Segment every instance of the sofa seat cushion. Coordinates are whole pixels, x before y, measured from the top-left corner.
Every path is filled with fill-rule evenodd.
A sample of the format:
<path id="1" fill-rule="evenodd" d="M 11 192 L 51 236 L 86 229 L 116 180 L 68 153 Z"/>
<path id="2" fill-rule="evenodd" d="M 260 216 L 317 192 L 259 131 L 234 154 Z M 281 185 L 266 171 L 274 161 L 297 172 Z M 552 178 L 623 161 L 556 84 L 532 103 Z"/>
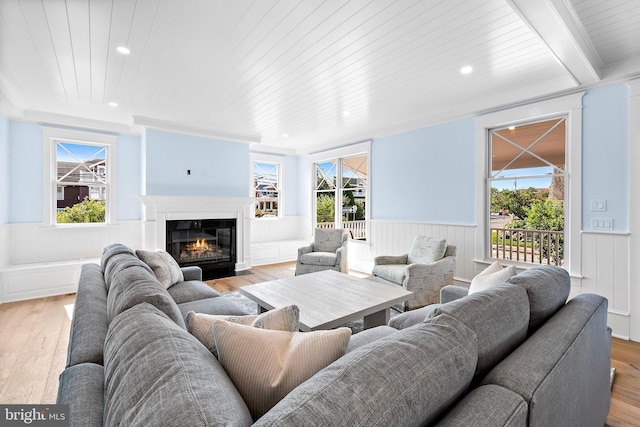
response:
<path id="1" fill-rule="evenodd" d="M 504 267 L 497 261 L 490 265 L 472 279 L 469 289 L 468 294 L 471 294 L 483 290 L 489 289 L 505 282 L 508 278 L 517 274 L 516 265 L 512 265 Z"/>
<path id="2" fill-rule="evenodd" d="M 214 320 L 222 320 L 243 325 L 265 329 L 295 332 L 299 330 L 299 310 L 297 306 L 292 305 L 268 311 L 259 315 L 246 315 L 242 316 L 232 315 L 214 315 L 198 313 L 191 311 L 187 313 L 186 320 L 187 330 L 201 342 L 217 357 L 217 352 L 213 332 Z"/>
<path id="3" fill-rule="evenodd" d="M 336 360 L 345 353 L 352 331 L 345 327 L 335 329 L 309 332 L 290 332 L 256 328 L 222 320 L 213 320 L 212 330 L 220 362 L 244 399 L 254 419 L 259 418 L 298 385 L 312 376 L 318 371 Z"/>
<path id="4" fill-rule="evenodd" d="M 119 314 L 142 302 L 147 302 L 156 307 L 163 312 L 177 324 L 186 329 L 183 316 L 178 306 L 168 293 L 164 286 L 159 283 L 153 273 L 141 266 L 131 266 L 115 274 L 112 280 L 112 284 L 107 297 L 107 312 L 109 323 Z"/>
<path id="5" fill-rule="evenodd" d="M 252 421 L 247 407 L 219 362 L 197 339 L 178 326 L 162 312 L 149 304 L 141 303 L 117 316 L 110 326 L 105 345 L 105 404 L 104 425 L 177 426 L 249 425 Z"/>
<path id="6" fill-rule="evenodd" d="M 377 265 L 373 268 L 372 273 L 375 276 L 383 279 L 390 282 L 401 285 L 403 284 L 407 274 L 407 265 L 389 264 L 391 265 Z"/>
<path id="7" fill-rule="evenodd" d="M 319 265 L 326 266 L 335 266 L 337 259 L 336 253 L 320 252 L 309 252 L 311 253 L 306 253 L 300 256 L 299 262 L 303 264 Z"/>
<path id="8" fill-rule="evenodd" d="M 94 427 L 103 427 L 104 393 L 104 369 L 102 365 L 91 363 L 81 363 L 67 368 L 60 374 L 57 398 L 56 404 L 65 404 L 69 405 L 69 411 L 68 416 L 73 426 Z"/>
<path id="9" fill-rule="evenodd" d="M 479 292 L 449 303 L 440 305 L 430 315 L 435 316 L 444 313 L 459 320 L 476 334 L 478 345 L 478 358 L 476 376 L 480 377 L 485 375 L 488 371 L 521 344 L 526 339 L 529 322 L 529 303 L 526 292 L 522 288 L 511 285 L 501 285 L 485 291 Z"/>
<path id="10" fill-rule="evenodd" d="M 108 327 L 107 304 L 107 293 L 101 267 L 96 264 L 86 264 L 81 267 L 78 289 L 76 293 L 73 316 L 70 331 L 66 366 L 72 366 L 86 361 L 103 365 L 103 347 Z"/>
<path id="11" fill-rule="evenodd" d="M 240 316 L 252 314 L 256 314 L 250 312 L 243 306 L 233 299 L 235 298 L 223 294 L 217 297 L 203 299 L 182 303 L 178 305 L 178 308 L 184 318 L 186 319 L 187 314 L 191 311 L 199 313 L 217 315 L 235 315 Z"/>
<path id="12" fill-rule="evenodd" d="M 203 282 L 194 280 L 192 281 L 185 281 L 177 283 L 167 289 L 167 290 L 176 303 L 179 304 L 207 298 L 211 298 L 219 296 L 220 294 Z"/>
<path id="13" fill-rule="evenodd" d="M 571 282 L 568 272 L 564 268 L 553 266 L 537 266 L 509 278 L 506 282 L 520 286 L 526 289 L 528 295 L 530 307 L 530 311 L 529 336 L 559 310 L 566 302 L 570 292 Z"/>
<path id="14" fill-rule="evenodd" d="M 436 425 L 440 427 L 458 427 L 463 426 L 486 427 L 500 426 L 511 427 L 527 427 L 528 406 L 525 400 L 519 395 L 505 388 L 494 385 L 485 385 L 472 390 Z"/>
<path id="15" fill-rule="evenodd" d="M 136 255 L 144 262 L 151 267 L 159 282 L 166 288 L 168 288 L 177 283 L 185 280 L 181 268 L 177 262 L 168 252 L 160 250 L 156 251 L 137 250 Z"/>
<path id="16" fill-rule="evenodd" d="M 475 334 L 458 320 L 446 315 L 441 315 L 415 327 L 402 330 L 358 348 L 339 359 L 296 388 L 255 423 L 259 426 L 273 425 L 290 426 L 320 425 L 325 426 L 392 426 L 429 425 L 464 393 L 472 379 L 477 359 L 477 345 Z"/>

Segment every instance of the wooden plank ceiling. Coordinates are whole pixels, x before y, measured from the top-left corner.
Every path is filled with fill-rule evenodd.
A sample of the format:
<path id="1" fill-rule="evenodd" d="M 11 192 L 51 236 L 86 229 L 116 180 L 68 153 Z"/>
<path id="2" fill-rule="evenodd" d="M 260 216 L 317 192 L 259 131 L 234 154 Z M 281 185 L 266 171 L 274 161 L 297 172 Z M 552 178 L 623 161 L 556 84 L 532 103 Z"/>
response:
<path id="1" fill-rule="evenodd" d="M 266 150 L 302 153 L 421 127 L 595 84 L 640 74 L 640 1 L 610 0 L 606 2 L 587 0 L 533 2 L 526 0 L 379 0 L 361 1 L 259 0 L 194 0 L 172 1 L 150 0 L 1 0 L 0 5 L 0 111 L 11 117 L 137 133 L 143 126 L 259 143 Z M 116 52 L 118 45 L 130 48 L 128 56 Z M 460 68 L 469 65 L 474 71 L 463 75 Z"/>

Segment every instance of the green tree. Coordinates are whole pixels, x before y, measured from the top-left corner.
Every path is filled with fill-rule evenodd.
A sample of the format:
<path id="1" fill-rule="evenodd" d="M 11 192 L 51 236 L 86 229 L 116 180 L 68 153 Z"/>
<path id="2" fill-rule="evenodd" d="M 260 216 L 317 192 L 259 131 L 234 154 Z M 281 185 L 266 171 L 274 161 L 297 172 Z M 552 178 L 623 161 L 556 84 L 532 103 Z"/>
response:
<path id="1" fill-rule="evenodd" d="M 56 213 L 57 223 L 96 223 L 105 222 L 105 202 L 100 200 L 93 200 L 85 197 L 83 201 L 74 205 L 71 207 L 66 207 L 64 211 L 60 211 Z"/>
<path id="2" fill-rule="evenodd" d="M 490 196 L 491 210 L 493 212 L 501 212 L 504 208 L 511 214 L 520 219 L 526 219 L 527 215 L 527 210 L 533 201 L 538 200 L 538 192 L 533 188 L 529 188 L 521 190 L 512 190 L 506 189 L 499 191 L 492 187 Z"/>
<path id="3" fill-rule="evenodd" d="M 544 201 L 534 201 L 527 210 L 526 228 L 535 230 L 564 231 L 564 206 L 562 202 L 555 200 L 546 200 Z M 556 242 L 556 238 L 546 239 L 541 239 L 536 235 L 534 243 L 536 247 L 540 252 L 542 257 L 549 258 L 555 258 L 556 256 L 563 260 L 564 252 L 564 234 L 560 234 Z"/>
<path id="4" fill-rule="evenodd" d="M 335 222 L 335 202 L 334 198 L 327 194 L 320 194 L 317 198 L 316 209 L 317 221 L 318 223 L 329 222 Z"/>

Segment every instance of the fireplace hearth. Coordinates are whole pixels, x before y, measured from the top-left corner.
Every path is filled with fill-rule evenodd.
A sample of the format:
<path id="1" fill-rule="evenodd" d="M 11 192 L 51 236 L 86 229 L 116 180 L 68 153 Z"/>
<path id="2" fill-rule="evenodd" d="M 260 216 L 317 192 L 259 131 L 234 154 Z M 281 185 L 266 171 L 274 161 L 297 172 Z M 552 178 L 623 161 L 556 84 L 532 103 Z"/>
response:
<path id="1" fill-rule="evenodd" d="M 186 219 L 184 220 L 166 220 L 166 249 L 176 260 L 180 266 L 191 266 L 196 265 L 202 268 L 203 274 L 203 280 L 235 275 L 236 253 L 236 219 Z"/>

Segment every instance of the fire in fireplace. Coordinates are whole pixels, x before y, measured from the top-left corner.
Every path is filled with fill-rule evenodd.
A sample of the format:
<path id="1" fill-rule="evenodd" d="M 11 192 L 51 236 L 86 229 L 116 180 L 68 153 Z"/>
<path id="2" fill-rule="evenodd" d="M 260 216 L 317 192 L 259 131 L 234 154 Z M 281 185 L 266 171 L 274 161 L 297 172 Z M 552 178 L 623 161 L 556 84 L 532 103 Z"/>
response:
<path id="1" fill-rule="evenodd" d="M 236 261 L 236 219 L 195 219 L 193 220 L 167 220 L 166 225 L 166 244 L 167 250 L 176 260 L 182 266 L 199 265 L 203 271 L 203 280 L 233 275 Z"/>

